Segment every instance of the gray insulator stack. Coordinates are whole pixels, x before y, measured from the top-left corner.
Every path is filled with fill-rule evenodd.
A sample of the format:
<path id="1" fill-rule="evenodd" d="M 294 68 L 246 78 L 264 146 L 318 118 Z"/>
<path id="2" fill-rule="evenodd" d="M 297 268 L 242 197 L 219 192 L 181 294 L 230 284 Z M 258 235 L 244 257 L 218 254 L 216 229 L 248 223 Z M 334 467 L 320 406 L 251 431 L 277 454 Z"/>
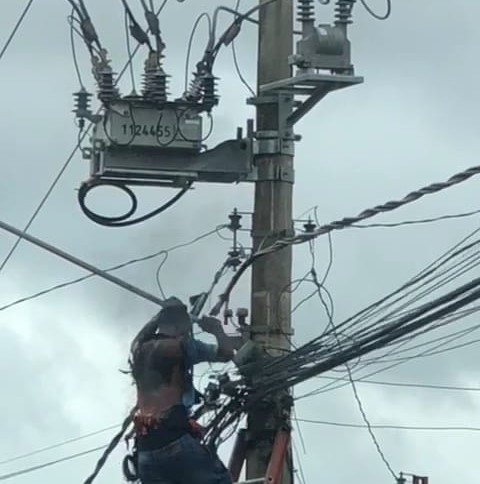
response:
<path id="1" fill-rule="evenodd" d="M 114 73 L 109 69 L 104 69 L 99 72 L 99 77 L 98 81 L 99 89 L 98 98 L 104 103 L 108 103 L 118 98 L 119 94 L 118 88 L 116 87 L 114 77 Z"/>
<path id="2" fill-rule="evenodd" d="M 347 25 L 352 23 L 352 13 L 354 4 L 356 0 L 337 0 L 335 7 L 335 25 Z"/>
<path id="3" fill-rule="evenodd" d="M 82 87 L 79 91 L 73 94 L 74 98 L 74 108 L 73 112 L 74 112 L 77 118 L 88 118 L 91 114 L 91 102 L 92 94 L 87 91 Z"/>
<path id="4" fill-rule="evenodd" d="M 146 66 L 143 78 L 143 89 L 142 91 L 144 98 L 157 103 L 162 103 L 167 101 L 168 93 L 168 76 L 160 66 Z"/>
<path id="5" fill-rule="evenodd" d="M 304 23 L 305 22 L 314 22 L 314 4 L 313 0 L 298 0 L 297 7 L 297 21 Z"/>
<path id="6" fill-rule="evenodd" d="M 197 73 L 194 73 L 194 78 L 191 82 L 188 90 L 185 97 L 190 101 L 198 102 L 202 98 L 203 92 L 203 87 L 202 76 Z"/>
<path id="7" fill-rule="evenodd" d="M 202 90 L 203 104 L 209 109 L 213 107 L 218 104 L 219 99 L 217 89 L 217 78 L 210 74 L 206 74 L 201 77 Z"/>

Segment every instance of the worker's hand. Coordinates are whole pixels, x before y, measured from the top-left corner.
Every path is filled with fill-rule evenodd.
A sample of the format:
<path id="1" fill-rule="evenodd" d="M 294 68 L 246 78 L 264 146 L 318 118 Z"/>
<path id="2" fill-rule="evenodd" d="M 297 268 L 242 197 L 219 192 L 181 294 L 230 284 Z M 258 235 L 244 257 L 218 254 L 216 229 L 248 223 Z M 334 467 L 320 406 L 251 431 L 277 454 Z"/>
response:
<path id="1" fill-rule="evenodd" d="M 204 331 L 213 335 L 220 334 L 218 333 L 223 333 L 223 330 L 221 321 L 213 317 L 209 316 L 203 316 L 198 322 L 199 327 Z"/>

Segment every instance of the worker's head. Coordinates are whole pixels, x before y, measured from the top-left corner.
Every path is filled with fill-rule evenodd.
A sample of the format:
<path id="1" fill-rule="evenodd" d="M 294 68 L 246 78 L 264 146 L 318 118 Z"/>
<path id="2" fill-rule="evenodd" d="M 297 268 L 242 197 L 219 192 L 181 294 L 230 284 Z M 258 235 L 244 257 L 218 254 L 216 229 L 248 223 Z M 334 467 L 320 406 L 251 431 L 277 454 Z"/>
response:
<path id="1" fill-rule="evenodd" d="M 159 333 L 178 336 L 185 335 L 191 332 L 192 326 L 192 321 L 187 308 L 179 299 L 171 297 L 167 300 L 164 307 L 162 309 L 154 318 L 156 322 Z"/>

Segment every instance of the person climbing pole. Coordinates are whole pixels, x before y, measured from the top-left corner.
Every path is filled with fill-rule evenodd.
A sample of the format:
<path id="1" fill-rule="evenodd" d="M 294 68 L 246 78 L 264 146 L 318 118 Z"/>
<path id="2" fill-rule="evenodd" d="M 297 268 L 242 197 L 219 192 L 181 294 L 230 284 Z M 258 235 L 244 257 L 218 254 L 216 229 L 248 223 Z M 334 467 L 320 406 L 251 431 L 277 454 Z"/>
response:
<path id="1" fill-rule="evenodd" d="M 196 391 L 193 385 L 193 366 L 202 362 L 228 362 L 235 356 L 234 348 L 229 337 L 225 333 L 220 321 L 212 317 L 203 317 L 197 322 L 201 329 L 216 337 L 216 344 L 207 344 L 194 338 L 192 334 L 192 321 L 186 306 L 176 298 L 170 298 L 164 308 L 145 325 L 131 344 L 130 368 L 137 390 L 137 410 L 133 418 L 136 450 L 136 473 L 142 484 L 232 484 L 231 476 L 215 451 L 202 445 L 199 425 L 191 419 L 191 410 L 196 401 Z"/>

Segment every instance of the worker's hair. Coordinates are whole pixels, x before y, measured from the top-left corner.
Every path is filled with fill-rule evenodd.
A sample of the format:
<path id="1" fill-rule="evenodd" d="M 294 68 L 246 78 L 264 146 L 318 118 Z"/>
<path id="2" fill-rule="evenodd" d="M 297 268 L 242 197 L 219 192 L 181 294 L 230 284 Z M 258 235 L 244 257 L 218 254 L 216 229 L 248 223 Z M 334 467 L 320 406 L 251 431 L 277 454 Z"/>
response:
<path id="1" fill-rule="evenodd" d="M 187 328 L 191 327 L 192 321 L 187 308 L 185 305 L 179 305 L 163 308 L 154 318 L 159 332 L 161 332 L 162 328 L 178 328 L 179 331 L 185 330 Z"/>
<path id="2" fill-rule="evenodd" d="M 156 339 L 164 337 L 182 337 L 191 331 L 192 321 L 188 312 L 188 308 L 176 299 L 172 304 L 168 305 L 158 312 L 142 329 L 133 341 L 129 361 L 130 371 L 128 371 L 136 381 L 140 376 L 141 369 L 147 365 L 146 354 L 149 353 L 149 348 Z"/>

